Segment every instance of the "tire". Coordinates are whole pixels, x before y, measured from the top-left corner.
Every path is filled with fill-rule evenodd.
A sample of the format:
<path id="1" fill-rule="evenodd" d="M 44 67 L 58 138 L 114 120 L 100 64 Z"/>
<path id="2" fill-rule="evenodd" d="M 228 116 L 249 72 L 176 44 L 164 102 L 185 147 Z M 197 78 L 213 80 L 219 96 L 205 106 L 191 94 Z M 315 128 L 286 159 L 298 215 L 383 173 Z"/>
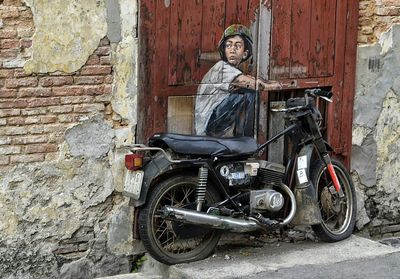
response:
<path id="1" fill-rule="evenodd" d="M 196 175 L 176 175 L 165 180 L 155 186 L 150 193 L 145 207 L 141 209 L 138 220 L 139 222 L 139 234 L 146 249 L 154 259 L 165 264 L 170 265 L 200 260 L 209 256 L 214 250 L 221 236 L 221 232 L 196 226 L 183 224 L 179 222 L 168 221 L 161 218 L 157 211 L 167 204 L 178 207 L 184 207 L 193 209 L 196 200 L 195 195 L 195 191 L 198 179 Z M 213 185 L 209 183 L 207 186 L 206 202 L 211 203 L 219 201 L 219 195 L 214 189 Z"/>
<path id="2" fill-rule="evenodd" d="M 319 207 L 321 211 L 322 220 L 320 224 L 312 226 L 313 230 L 320 239 L 327 242 L 336 242 L 348 238 L 353 232 L 356 221 L 356 209 L 357 211 L 355 190 L 350 176 L 347 170 L 340 161 L 332 158 L 332 164 L 344 193 L 344 198 L 339 198 L 333 187 L 333 183 L 327 169 L 326 165 L 320 160 L 316 161 L 312 166 L 311 173 L 311 179 L 315 188 Z"/>

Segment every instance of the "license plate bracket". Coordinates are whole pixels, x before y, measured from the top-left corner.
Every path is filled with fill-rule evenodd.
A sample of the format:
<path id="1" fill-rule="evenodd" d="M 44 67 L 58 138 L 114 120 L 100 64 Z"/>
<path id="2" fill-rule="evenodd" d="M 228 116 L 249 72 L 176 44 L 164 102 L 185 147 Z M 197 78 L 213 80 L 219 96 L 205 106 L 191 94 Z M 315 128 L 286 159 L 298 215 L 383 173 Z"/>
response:
<path id="1" fill-rule="evenodd" d="M 124 195 L 132 198 L 137 200 L 140 198 L 140 194 L 143 182 L 144 172 L 145 171 L 139 170 L 137 171 L 128 171 L 126 174 L 125 178 L 124 189 L 122 193 Z"/>

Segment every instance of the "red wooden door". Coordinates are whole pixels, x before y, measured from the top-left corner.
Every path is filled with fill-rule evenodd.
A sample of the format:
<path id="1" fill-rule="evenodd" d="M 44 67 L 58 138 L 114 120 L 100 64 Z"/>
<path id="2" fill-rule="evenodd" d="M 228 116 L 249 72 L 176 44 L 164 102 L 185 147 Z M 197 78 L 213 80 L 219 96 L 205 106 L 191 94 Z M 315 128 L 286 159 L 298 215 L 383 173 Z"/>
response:
<path id="1" fill-rule="evenodd" d="M 326 135 L 337 153 L 348 159 L 351 146 L 351 124 L 354 90 L 356 46 L 358 10 L 358 0 L 188 0 L 141 0 L 140 5 L 139 37 L 140 41 L 140 84 L 137 138 L 139 142 L 145 142 L 154 132 L 167 131 L 179 131 L 179 127 L 184 127 L 185 132 L 190 133 L 193 108 L 193 97 L 196 93 L 198 84 L 206 72 L 216 61 L 216 48 L 223 30 L 232 23 L 240 23 L 251 27 L 255 41 L 254 60 L 258 62 L 253 68 L 253 74 L 259 74 L 261 78 L 280 80 L 284 86 L 282 91 L 265 94 L 261 93 L 258 132 L 260 142 L 268 136 L 268 123 L 270 103 L 275 98 L 282 100 L 294 94 L 299 94 L 304 88 L 322 87 L 331 88 L 335 94 L 335 102 L 327 108 L 328 127 Z"/>
<path id="2" fill-rule="evenodd" d="M 146 79 L 146 83 L 142 84 L 141 105 L 139 116 L 144 117 L 138 121 L 140 125 L 138 131 L 140 140 L 144 141 L 155 132 L 165 131 L 189 133 L 193 131 L 190 127 L 192 122 L 193 98 L 197 92 L 197 87 L 205 74 L 218 60 L 217 45 L 224 30 L 228 26 L 235 23 L 241 23 L 254 29 L 259 0 L 160 0 L 147 0 L 141 2 L 140 8 L 141 74 L 140 80 Z"/>

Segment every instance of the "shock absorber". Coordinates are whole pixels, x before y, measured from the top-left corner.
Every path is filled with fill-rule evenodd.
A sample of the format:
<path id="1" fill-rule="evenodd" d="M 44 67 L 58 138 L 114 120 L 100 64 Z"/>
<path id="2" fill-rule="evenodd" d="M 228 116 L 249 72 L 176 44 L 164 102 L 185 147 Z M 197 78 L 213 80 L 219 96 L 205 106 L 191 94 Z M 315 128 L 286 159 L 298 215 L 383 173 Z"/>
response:
<path id="1" fill-rule="evenodd" d="M 205 198 L 207 185 L 208 173 L 208 169 L 205 167 L 203 166 L 199 168 L 198 180 L 198 184 L 196 190 L 196 198 L 197 206 L 196 210 L 199 211 L 201 211 L 204 201 L 205 203 Z"/>

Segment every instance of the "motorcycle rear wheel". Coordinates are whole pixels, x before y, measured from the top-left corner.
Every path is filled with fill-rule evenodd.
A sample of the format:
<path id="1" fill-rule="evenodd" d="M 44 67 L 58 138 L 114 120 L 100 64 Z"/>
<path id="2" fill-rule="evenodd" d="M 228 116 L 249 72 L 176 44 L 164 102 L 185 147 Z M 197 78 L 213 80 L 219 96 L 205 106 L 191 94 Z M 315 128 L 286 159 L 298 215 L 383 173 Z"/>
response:
<path id="1" fill-rule="evenodd" d="M 312 166 L 311 175 L 311 179 L 315 188 L 319 207 L 321 212 L 322 220 L 320 224 L 311 226 L 313 229 L 317 236 L 324 241 L 329 242 L 334 242 L 342 240 L 350 236 L 353 232 L 356 221 L 356 212 L 357 210 L 355 189 L 349 173 L 340 161 L 332 158 L 332 163 L 340 184 L 344 193 L 344 197 L 340 198 L 336 192 L 333 183 L 326 166 L 321 160 L 316 161 Z"/>
<path id="2" fill-rule="evenodd" d="M 197 175 L 176 175 L 161 182 L 153 188 L 149 195 L 146 205 L 140 211 L 138 220 L 139 222 L 139 234 L 146 249 L 154 259 L 165 264 L 170 265 L 200 260 L 209 256 L 215 248 L 221 236 L 220 232 L 215 230 L 200 228 L 193 225 L 183 225 L 182 223 L 170 221 L 161 218 L 159 211 L 165 206 L 183 207 L 194 209 L 196 198 L 195 191 L 197 184 Z M 219 201 L 219 195 L 214 189 L 213 185 L 209 184 L 207 187 L 206 198 L 206 203 L 214 203 Z"/>

